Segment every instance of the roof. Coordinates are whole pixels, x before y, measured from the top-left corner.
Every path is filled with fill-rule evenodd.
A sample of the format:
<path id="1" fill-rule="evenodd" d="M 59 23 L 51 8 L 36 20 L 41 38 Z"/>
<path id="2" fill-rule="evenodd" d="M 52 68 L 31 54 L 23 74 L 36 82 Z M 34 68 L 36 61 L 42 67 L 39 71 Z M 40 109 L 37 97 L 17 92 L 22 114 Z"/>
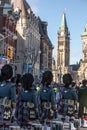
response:
<path id="1" fill-rule="evenodd" d="M 21 13 L 21 17 L 25 17 L 28 16 L 26 15 L 30 13 L 27 11 L 32 9 L 30 7 L 26 0 L 11 0 L 11 4 L 12 2 L 14 6 L 14 10 L 15 8 L 19 8 L 22 12 Z"/>
<path id="2" fill-rule="evenodd" d="M 41 34 L 41 38 L 42 37 L 45 35 L 42 27 L 42 22 L 40 18 L 39 19 L 39 33 Z"/>
<path id="3" fill-rule="evenodd" d="M 82 36 L 87 35 L 87 25 L 86 23 L 84 30 L 84 33 L 83 31 Z"/>
<path id="4" fill-rule="evenodd" d="M 71 66 L 70 64 L 70 68 L 73 70 L 71 71 L 77 71 L 79 69 L 80 65 L 81 64 L 73 64 Z"/>
<path id="5" fill-rule="evenodd" d="M 66 17 L 65 13 L 63 13 L 62 18 L 60 29 L 66 30 L 65 29 L 67 28 L 67 24 Z"/>
<path id="6" fill-rule="evenodd" d="M 39 19 L 39 32 L 41 36 L 41 37 L 46 38 L 47 38 L 49 45 L 52 49 L 54 48 L 50 39 L 47 33 L 47 27 L 45 31 L 43 27 L 43 26 L 47 26 L 47 22 L 45 21 L 41 21 L 40 17 Z"/>

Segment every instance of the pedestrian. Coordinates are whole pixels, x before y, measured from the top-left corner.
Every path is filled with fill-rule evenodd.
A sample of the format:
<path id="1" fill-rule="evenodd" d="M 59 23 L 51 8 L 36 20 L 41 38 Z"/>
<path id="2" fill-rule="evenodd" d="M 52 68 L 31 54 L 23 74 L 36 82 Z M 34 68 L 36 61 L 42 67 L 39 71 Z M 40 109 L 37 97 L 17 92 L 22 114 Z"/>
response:
<path id="1" fill-rule="evenodd" d="M 7 64 L 3 66 L 1 70 L 1 75 L 3 78 L 3 80 L 1 84 L 0 85 L 0 123 L 1 121 L 0 125 L 1 129 L 5 129 L 9 130 L 9 126 L 11 122 L 12 123 L 14 115 L 15 115 L 16 103 L 16 90 L 15 83 L 12 83 L 11 81 L 13 74 L 13 70 L 11 66 L 12 65 Z M 6 124 L 6 123 L 8 123 L 7 127 Z"/>
<path id="2" fill-rule="evenodd" d="M 53 89 L 51 85 L 52 79 L 53 81 L 53 76 L 52 72 L 48 70 L 47 72 L 46 70 L 43 74 L 42 79 L 42 84 L 39 94 L 40 108 L 40 112 L 41 116 L 40 114 L 41 120 L 43 122 L 46 120 L 50 120 L 54 118 L 55 118 L 56 114 L 56 105 L 55 94 Z"/>
<path id="3" fill-rule="evenodd" d="M 22 127 L 28 128 L 28 126 L 29 128 L 28 123 L 30 123 L 36 120 L 37 118 L 38 120 L 38 106 L 36 92 L 34 88 L 33 87 L 34 78 L 32 74 L 28 73 L 27 73 L 23 75 L 22 79 L 22 83 L 23 91 L 22 90 L 18 96 L 17 102 L 16 115 L 17 120 L 18 124 Z"/>

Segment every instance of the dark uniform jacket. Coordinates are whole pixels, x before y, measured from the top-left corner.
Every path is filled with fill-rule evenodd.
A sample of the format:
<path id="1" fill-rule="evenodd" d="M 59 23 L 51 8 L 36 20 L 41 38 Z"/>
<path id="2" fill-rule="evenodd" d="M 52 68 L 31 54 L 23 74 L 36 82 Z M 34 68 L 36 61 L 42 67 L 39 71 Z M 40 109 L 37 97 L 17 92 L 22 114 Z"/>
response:
<path id="1" fill-rule="evenodd" d="M 78 97 L 80 98 L 78 98 L 80 105 L 87 107 L 87 87 L 84 87 L 84 86 L 80 88 L 78 92 Z"/>

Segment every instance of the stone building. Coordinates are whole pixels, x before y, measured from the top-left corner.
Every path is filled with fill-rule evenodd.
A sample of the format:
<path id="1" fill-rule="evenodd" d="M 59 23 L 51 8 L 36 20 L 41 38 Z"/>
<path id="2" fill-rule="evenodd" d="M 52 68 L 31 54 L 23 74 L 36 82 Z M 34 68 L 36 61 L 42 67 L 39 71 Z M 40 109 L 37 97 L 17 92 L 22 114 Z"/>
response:
<path id="1" fill-rule="evenodd" d="M 40 17 L 39 19 L 39 29 L 41 37 L 40 40 L 40 48 L 41 52 L 40 59 L 40 70 L 41 74 L 46 70 L 51 70 L 52 72 L 52 56 L 53 52 L 52 54 L 53 50 L 53 47 L 52 42 L 51 42 L 47 32 L 47 24 L 48 26 L 47 22 L 43 21 L 41 21 Z"/>
<path id="2" fill-rule="evenodd" d="M 82 81 L 83 79 L 87 79 L 87 24 L 86 24 L 83 32 L 81 36 L 82 42 L 82 59 L 78 62 L 80 63 L 74 64 L 70 64 L 70 34 L 68 28 L 66 19 L 66 15 L 63 13 L 61 24 L 61 25 L 58 32 L 58 41 L 57 56 L 57 62 L 56 77 L 59 79 L 55 79 L 57 80 L 55 81 L 62 82 L 62 75 L 65 73 L 71 73 L 72 76 L 74 81 Z"/>
<path id="3" fill-rule="evenodd" d="M 16 66 L 18 67 L 17 69 L 17 73 L 21 73 L 22 74 L 26 72 L 31 72 L 34 76 L 36 80 L 40 77 L 40 75 L 42 72 L 42 70 L 52 70 L 52 54 L 53 46 L 48 35 L 47 30 L 47 22 L 42 21 L 39 17 L 36 17 L 28 3 L 27 4 L 26 0 L 21 0 L 15 1 L 17 0 L 11 0 L 12 4 L 13 4 L 14 10 L 16 10 L 20 9 L 21 11 L 21 13 L 19 21 L 17 23 L 16 29 L 18 34 L 17 47 L 17 53 L 15 61 Z"/>
<path id="4" fill-rule="evenodd" d="M 13 17 L 12 12 L 13 11 L 12 8 L 12 4 L 8 1 L 10 0 L 3 0 L 2 2 L 1 0 L 0 7 L 0 26 L 1 24 L 0 31 L 0 44 L 3 44 L 1 45 L 0 46 L 0 55 L 4 55 L 2 56 L 4 57 L 10 61 L 10 65 L 11 63 L 14 69 L 12 70 L 15 70 L 15 66 L 13 66 L 16 52 L 16 39 L 13 38 L 17 38 L 16 35 L 16 19 Z M 9 13 L 10 11 L 11 13 Z M 2 46 L 4 47 L 1 47 Z"/>
<path id="5" fill-rule="evenodd" d="M 81 81 L 84 79 L 87 79 L 87 24 L 86 24 L 83 32 L 81 36 L 82 40 L 82 58 L 80 62 L 80 66 L 78 70 L 77 77 L 78 75 L 78 80 Z"/>
<path id="6" fill-rule="evenodd" d="M 31 72 L 35 77 L 39 76 L 40 70 L 40 36 L 39 31 L 38 16 L 37 18 L 31 9 L 29 5 L 26 1 L 27 0 L 11 0 L 12 4 L 13 4 L 14 10 L 21 10 L 21 13 L 19 21 L 17 23 L 16 28 L 18 37 L 17 44 L 17 53 L 15 61 L 15 63 L 17 67 L 17 73 L 21 73 L 22 74 L 27 72 Z"/>
<path id="7" fill-rule="evenodd" d="M 13 36 L 16 32 L 17 38 L 15 42 L 12 38 L 13 37 L 7 37 L 5 40 L 6 44 L 6 48 L 8 45 L 8 41 L 10 46 L 11 45 L 13 48 L 12 50 L 13 54 L 11 59 L 10 57 L 10 61 L 13 63 L 13 67 L 15 67 L 15 74 L 19 73 L 22 74 L 27 73 L 25 72 L 30 72 L 34 75 L 35 79 L 38 79 L 42 73 L 46 70 L 51 70 L 52 72 L 52 64 L 53 56 L 52 58 L 53 46 L 48 35 L 47 28 L 48 24 L 46 21 L 42 21 L 39 17 L 36 17 L 26 0 L 1 0 L 2 5 L 6 8 L 3 9 L 5 10 L 2 10 L 2 6 L 0 9 L 0 19 L 1 17 L 0 23 L 2 24 L 0 24 L 2 28 L 0 29 L 0 33 L 5 35 L 3 36 L 5 37 L 12 34 Z M 8 11 L 8 9 L 14 11 L 17 15 L 18 11 L 21 11 L 19 20 L 17 21 L 16 22 L 16 26 L 13 17 L 8 17 L 8 15 L 9 14 L 4 15 L 6 16 L 6 20 L 5 17 L 3 20 L 2 16 L 2 12 L 4 11 L 6 14 L 6 10 L 8 14 Z M 7 51 L 5 51 L 5 55 L 7 55 Z M 9 7 L 11 8 L 8 8 Z"/>
<path id="8" fill-rule="evenodd" d="M 64 12 L 63 14 L 61 24 L 59 28 L 58 35 L 58 39 L 57 54 L 57 73 L 56 71 L 57 77 L 59 82 L 63 82 L 61 81 L 62 79 L 62 75 L 65 73 L 69 72 L 70 58 L 70 33 L 68 29 L 66 18 L 66 16 Z"/>

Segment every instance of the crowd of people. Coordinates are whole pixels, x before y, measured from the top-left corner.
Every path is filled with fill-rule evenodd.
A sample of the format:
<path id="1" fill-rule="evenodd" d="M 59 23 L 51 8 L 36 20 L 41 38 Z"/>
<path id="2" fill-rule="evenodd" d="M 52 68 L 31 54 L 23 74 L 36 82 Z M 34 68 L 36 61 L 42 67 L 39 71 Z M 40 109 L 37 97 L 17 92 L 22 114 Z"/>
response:
<path id="1" fill-rule="evenodd" d="M 62 121 L 67 120 L 67 122 L 73 123 L 74 119 L 80 119 L 80 123 L 79 126 L 84 126 L 87 119 L 87 103 L 86 99 L 87 91 L 87 81 L 85 78 L 82 82 L 82 86 L 81 83 L 78 86 L 73 80 L 71 74 L 68 73 L 63 75 L 62 80 L 63 78 L 63 82 L 62 84 L 56 83 L 53 82 L 53 76 L 52 72 L 48 70 L 43 73 L 41 82 L 40 83 L 36 83 L 35 84 L 33 75 L 31 73 L 27 73 L 23 75 L 17 74 L 16 77 L 13 77 L 13 72 L 12 67 L 8 64 L 7 64 L 2 67 L 1 71 L 0 82 L 0 130 L 9 130 L 10 126 L 13 125 L 19 126 L 21 128 L 26 129 L 30 129 L 32 122 L 38 121 L 39 122 L 43 125 L 46 123 L 50 124 L 50 120 L 56 119 Z M 75 128 L 75 126 L 72 127 Z"/>

